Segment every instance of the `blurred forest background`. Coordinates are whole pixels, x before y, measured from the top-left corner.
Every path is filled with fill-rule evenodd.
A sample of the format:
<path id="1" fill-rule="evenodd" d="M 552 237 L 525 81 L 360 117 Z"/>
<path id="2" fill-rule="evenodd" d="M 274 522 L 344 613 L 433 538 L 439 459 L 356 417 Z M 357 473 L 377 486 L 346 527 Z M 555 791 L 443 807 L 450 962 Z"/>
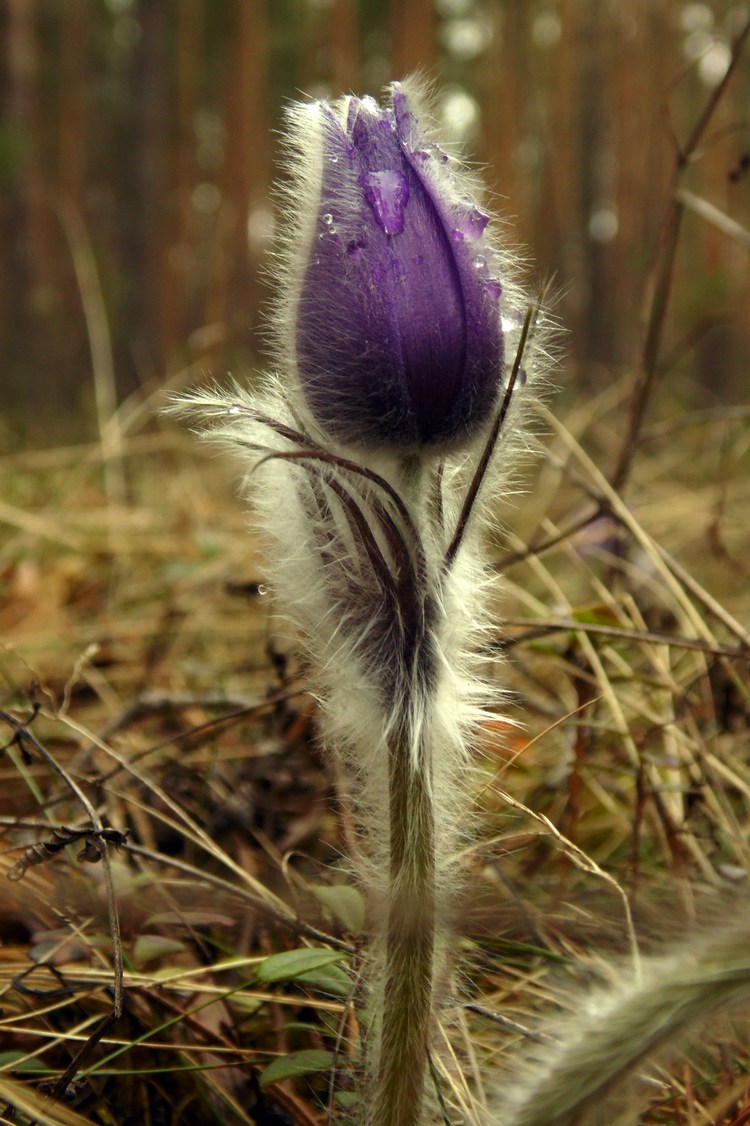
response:
<path id="1" fill-rule="evenodd" d="M 600 389 L 636 362 L 644 281 L 657 250 L 677 153 L 730 61 L 730 45 L 747 15 L 747 4 L 638 0 L 111 0 L 5 0 L 0 7 L 0 227 L 3 250 L 0 271 L 0 444 L 10 449 L 92 439 L 121 401 L 199 377 L 241 376 L 262 363 L 262 307 L 269 294 L 258 273 L 276 221 L 268 184 L 278 172 L 276 131 L 285 100 L 304 95 L 377 92 L 385 82 L 420 68 L 437 81 L 445 133 L 488 168 L 488 181 L 516 237 L 544 278 L 552 274 L 562 293 L 558 313 L 568 330 L 564 385 L 574 393 Z M 736 402 L 743 391 L 750 342 L 748 246 L 690 213 L 683 229 L 667 340 L 685 402 Z M 681 184 L 747 228 L 750 224 L 750 175 L 745 175 L 749 142 L 750 68 L 743 60 Z"/>
<path id="2" fill-rule="evenodd" d="M 273 237 L 282 109 L 289 98 L 371 92 L 419 67 L 434 81 L 444 136 L 482 165 L 494 202 L 540 283 L 552 277 L 564 333 L 541 457 L 526 498 L 499 497 L 492 558 L 502 576 L 502 622 L 487 649 L 509 655 L 498 671 L 498 714 L 489 718 L 470 774 L 477 846 L 466 851 L 465 996 L 477 1001 L 469 1024 L 450 1010 L 445 1028 L 458 1064 L 440 1073 L 452 1123 L 477 1124 L 484 1097 L 481 1078 L 518 1065 L 518 1034 L 493 1013 L 530 1023 L 560 1003 L 561 981 L 588 982 L 591 962 L 623 951 L 625 891 L 647 951 L 746 903 L 750 864 L 750 632 L 750 432 L 747 399 L 750 322 L 750 3 L 670 0 L 0 0 L 0 1103 L 28 1109 L 16 1122 L 71 1122 L 68 1104 L 51 1113 L 36 1084 L 52 1080 L 96 1126 L 245 1126 L 268 1121 L 319 1126 L 352 1099 L 358 1040 L 350 1018 L 364 908 L 343 864 L 356 832 L 338 773 L 321 757 L 305 667 L 272 607 L 273 578 L 233 488 L 238 469 L 162 413 L 167 393 L 203 380 L 249 379 L 263 366 L 264 259 Z M 737 1021 L 651 1085 L 646 1126 L 742 1126 L 750 1112 L 750 1025 Z M 260 977 L 266 963 L 310 942 L 323 947 L 318 976 Z M 93 846 L 113 845 L 111 894 Z M 103 1036 L 117 1012 L 118 980 L 127 998 L 125 1015 Z M 522 727 L 508 727 L 506 689 Z"/>

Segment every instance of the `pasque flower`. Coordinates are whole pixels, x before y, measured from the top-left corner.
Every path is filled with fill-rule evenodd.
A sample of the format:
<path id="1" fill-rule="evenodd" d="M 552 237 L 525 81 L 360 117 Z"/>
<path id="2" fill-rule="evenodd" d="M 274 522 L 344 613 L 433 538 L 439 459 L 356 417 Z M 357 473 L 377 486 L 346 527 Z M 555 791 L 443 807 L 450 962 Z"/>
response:
<path id="1" fill-rule="evenodd" d="M 473 182 L 464 169 L 434 142 L 422 98 L 410 84 L 392 83 L 390 105 L 383 107 L 370 97 L 343 97 L 337 101 L 295 106 L 289 114 L 295 159 L 286 196 L 296 221 L 287 240 L 286 267 L 288 282 L 282 336 L 287 357 L 308 410 L 322 430 L 345 444 L 395 448 L 456 444 L 477 432 L 496 405 L 504 370 L 501 319 L 501 256 L 486 236 L 489 219 L 473 199 Z"/>
<path id="2" fill-rule="evenodd" d="M 392 84 L 388 106 L 357 97 L 294 106 L 289 112 L 289 163 L 278 270 L 276 374 L 261 391 L 196 392 L 191 403 L 214 418 L 214 434 L 252 458 L 251 495 L 271 544 L 270 574 L 283 609 L 300 627 L 320 708 L 320 737 L 346 778 L 361 835 L 353 860 L 368 903 L 367 965 L 372 1005 L 363 1026 L 365 1091 L 360 1120 L 368 1126 L 421 1126 L 425 1120 L 428 1062 L 437 1014 L 449 980 L 450 920 L 455 911 L 462 837 L 469 819 L 464 795 L 469 754 L 490 696 L 476 654 L 487 627 L 487 568 L 476 533 L 494 480 L 508 484 L 508 454 L 520 445 L 519 406 L 528 395 L 539 359 L 535 315 L 513 283 L 509 257 L 491 237 L 492 223 L 477 201 L 475 184 L 465 168 L 436 144 L 418 84 Z M 519 380 L 522 354 L 529 380 Z"/>

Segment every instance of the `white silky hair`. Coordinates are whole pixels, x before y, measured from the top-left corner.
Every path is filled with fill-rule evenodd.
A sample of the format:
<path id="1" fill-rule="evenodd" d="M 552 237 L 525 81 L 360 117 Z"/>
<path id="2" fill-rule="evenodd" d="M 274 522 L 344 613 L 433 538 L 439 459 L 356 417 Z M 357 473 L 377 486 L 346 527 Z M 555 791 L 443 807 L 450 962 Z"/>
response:
<path id="1" fill-rule="evenodd" d="M 319 702 L 322 744 L 344 764 L 369 846 L 358 859 L 360 877 L 376 899 L 384 892 L 388 838 L 386 747 L 395 722 L 401 721 L 368 670 L 374 658 L 370 633 L 374 623 L 364 614 L 360 623 L 343 622 L 331 602 L 331 572 L 346 567 L 354 577 L 361 566 L 356 543 L 338 514 L 315 520 L 303 503 L 298 486 L 306 471 L 299 462 L 267 457 L 270 449 L 288 453 L 289 445 L 257 420 L 259 413 L 295 430 L 299 423 L 272 379 L 260 395 L 239 387 L 196 390 L 181 398 L 179 407 L 208 422 L 200 436 L 227 447 L 249 467 L 243 488 L 251 501 L 254 518 L 268 543 L 267 582 L 274 596 L 276 610 L 295 626 L 311 667 L 311 689 Z M 493 460 L 460 551 L 448 571 L 442 569 L 444 553 L 453 532 L 474 460 L 465 454 L 433 459 L 428 472 L 406 501 L 399 461 L 393 454 L 357 453 L 356 462 L 398 489 L 425 547 L 426 583 L 436 607 L 429 633 L 435 657 L 435 676 L 429 692 L 396 702 L 410 710 L 410 726 L 415 746 L 424 741 L 433 748 L 432 785 L 437 817 L 437 842 L 443 869 L 441 887 L 448 906 L 455 877 L 446 880 L 452 860 L 472 830 L 465 787 L 477 734 L 502 702 L 496 683 L 487 681 L 487 645 L 497 634 L 487 603 L 497 581 L 481 547 L 487 522 L 492 521 L 499 476 L 510 486 L 514 475 L 500 466 L 519 455 L 519 403 L 510 416 L 515 450 L 504 457 L 502 447 Z M 440 465 L 444 527 L 442 534 L 429 515 L 429 493 Z M 359 500 L 362 509 L 382 499 L 377 487 L 365 482 Z M 327 561 L 321 544 L 335 553 L 334 561 Z M 316 433 L 315 438 L 330 451 L 332 444 Z M 353 452 L 335 447 L 339 456 Z"/>
<path id="2" fill-rule="evenodd" d="M 352 793 L 363 840 L 350 862 L 368 897 L 373 934 L 366 967 L 370 989 L 378 995 L 385 957 L 379 920 L 388 892 L 388 739 L 397 720 L 362 657 L 369 647 L 367 618 L 355 632 L 332 612 L 330 585 L 320 537 L 338 552 L 335 564 L 358 568 L 357 550 L 347 524 L 330 519 L 315 531 L 296 484 L 306 471 L 301 464 L 267 457 L 269 448 L 285 451 L 290 444 L 257 419 L 260 414 L 294 429 L 299 423 L 273 379 L 259 396 L 237 387 L 192 392 L 181 404 L 210 423 L 203 436 L 231 447 L 249 467 L 245 485 L 258 522 L 270 539 L 268 574 L 279 609 L 296 625 L 311 662 L 313 691 L 319 701 L 321 738 L 328 752 L 341 762 Z M 510 1053 L 509 1073 L 487 1078 L 487 1126 L 636 1126 L 638 1097 L 631 1078 L 654 1054 L 669 1047 L 723 1006 L 750 999 L 750 918 L 744 909 L 738 920 L 705 932 L 663 955 L 643 958 L 640 975 L 628 964 L 616 984 L 576 995 L 570 1016 L 544 1023 L 545 1045 Z M 485 644 L 498 633 L 487 600 L 495 581 L 481 544 L 488 525 L 492 526 L 498 493 L 517 488 L 513 475 L 528 440 L 518 417 L 528 408 L 528 386 L 509 415 L 509 425 L 494 457 L 460 551 L 447 573 L 439 569 L 479 449 L 434 460 L 432 479 L 440 464 L 444 532 L 430 518 L 428 488 L 399 492 L 425 544 L 428 586 L 440 605 L 431 629 L 436 675 L 429 693 L 417 692 L 407 705 L 414 747 L 427 744 L 433 751 L 432 792 L 436 826 L 438 907 L 436 977 L 445 976 L 450 962 L 451 912 L 461 888 L 461 874 L 454 860 L 475 830 L 467 794 L 474 745 L 480 728 L 504 701 L 485 676 Z M 358 454 L 358 463 L 395 487 L 403 473 L 394 455 Z M 378 487 L 365 481 L 360 497 L 363 510 L 380 499 Z M 353 452 L 338 448 L 341 458 Z"/>
<path id="3" fill-rule="evenodd" d="M 697 934 L 666 953 L 643 958 L 640 973 L 620 966 L 618 981 L 569 998 L 569 1015 L 543 1024 L 544 1042 L 527 1052 L 512 1053 L 512 1074 L 501 1073 L 486 1121 L 491 1126 L 636 1126 L 639 1102 L 643 1101 L 643 1077 L 636 1074 L 657 1055 L 676 1046 L 717 1011 L 750 999 L 750 913 L 745 905 L 731 920 Z"/>

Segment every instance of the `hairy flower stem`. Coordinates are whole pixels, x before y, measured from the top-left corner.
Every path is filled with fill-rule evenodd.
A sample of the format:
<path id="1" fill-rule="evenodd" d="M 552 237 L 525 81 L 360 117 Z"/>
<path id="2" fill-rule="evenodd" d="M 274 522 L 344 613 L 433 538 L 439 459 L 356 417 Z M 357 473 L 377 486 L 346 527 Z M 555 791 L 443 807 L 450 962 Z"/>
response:
<path id="1" fill-rule="evenodd" d="M 373 1126 L 417 1126 L 421 1123 L 432 1003 L 435 937 L 435 824 L 429 760 L 422 754 L 415 761 L 407 738 L 396 738 L 389 748 L 389 816 L 390 824 L 389 895 L 386 937 L 386 960 L 380 1049 L 375 1087 Z"/>

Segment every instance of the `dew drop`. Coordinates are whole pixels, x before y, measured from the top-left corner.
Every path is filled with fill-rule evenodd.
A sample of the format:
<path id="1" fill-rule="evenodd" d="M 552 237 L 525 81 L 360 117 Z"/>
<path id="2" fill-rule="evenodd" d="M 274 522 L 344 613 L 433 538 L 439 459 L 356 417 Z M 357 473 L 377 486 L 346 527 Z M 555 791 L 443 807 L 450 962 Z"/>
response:
<path id="1" fill-rule="evenodd" d="M 240 407 L 236 405 L 231 405 L 227 410 L 227 415 L 236 415 L 240 414 Z"/>
<path id="2" fill-rule="evenodd" d="M 487 261 L 485 255 L 479 254 L 474 258 L 473 263 L 474 267 L 479 271 L 485 269 L 487 265 Z"/>
<path id="3" fill-rule="evenodd" d="M 388 169 L 380 171 L 366 172 L 359 179 L 365 190 L 365 196 L 373 211 L 377 223 L 387 235 L 401 234 L 404 229 L 404 214 L 410 194 L 408 181 L 401 171 Z"/>
<path id="4" fill-rule="evenodd" d="M 465 238 L 477 240 L 482 236 L 489 222 L 489 217 L 481 212 L 476 206 L 470 205 L 456 217 L 456 227 L 454 231 L 454 238 Z"/>
<path id="5" fill-rule="evenodd" d="M 268 588 L 265 584 L 259 583 L 257 586 L 257 593 L 258 597 L 262 597 L 268 594 Z"/>
<path id="6" fill-rule="evenodd" d="M 324 238 L 327 233 L 331 235 L 336 234 L 336 228 L 334 222 L 334 216 L 330 213 L 324 213 L 321 218 L 323 223 L 328 230 L 320 233 L 319 237 Z"/>

